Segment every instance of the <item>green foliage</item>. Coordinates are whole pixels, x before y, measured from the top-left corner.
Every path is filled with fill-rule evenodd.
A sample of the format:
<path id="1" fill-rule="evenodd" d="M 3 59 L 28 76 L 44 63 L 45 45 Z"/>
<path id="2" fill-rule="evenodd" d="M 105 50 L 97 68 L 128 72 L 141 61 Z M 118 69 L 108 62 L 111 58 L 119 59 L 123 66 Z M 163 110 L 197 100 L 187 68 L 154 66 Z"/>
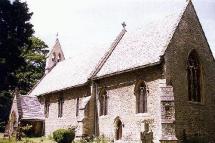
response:
<path id="1" fill-rule="evenodd" d="M 48 139 L 51 140 L 53 140 L 53 138 L 51 134 L 49 136 L 48 134 Z"/>
<path id="2" fill-rule="evenodd" d="M 41 79 L 44 74 L 45 68 L 46 56 L 48 52 L 47 48 L 49 47 L 43 42 L 43 41 L 38 38 L 33 36 L 33 37 L 30 38 L 31 44 L 28 48 L 24 48 L 22 52 L 22 55 L 26 62 L 26 65 L 21 67 L 20 68 L 17 72 L 16 76 L 18 80 L 18 83 L 21 94 L 26 94 L 36 83 L 39 79 Z"/>
<path id="3" fill-rule="evenodd" d="M 24 143 L 35 143 L 35 142 L 29 139 L 30 138 L 25 138 L 23 142 Z"/>
<path id="4" fill-rule="evenodd" d="M 47 53 L 47 45 L 42 41 L 40 39 L 33 36 L 34 31 L 33 26 L 30 22 L 31 17 L 33 13 L 30 13 L 26 2 L 21 2 L 20 0 L 16 0 L 12 2 L 9 0 L 0 0 L 0 62 L 0 116 L 0 131 L 4 131 L 4 128 L 9 115 L 11 104 L 12 92 L 16 87 L 20 88 L 21 94 L 26 94 L 32 87 L 43 75 L 44 70 L 45 66 L 45 57 Z"/>
<path id="5" fill-rule="evenodd" d="M 0 143 L 15 143 L 15 141 L 12 141 L 8 139 L 0 139 Z"/>
<path id="6" fill-rule="evenodd" d="M 5 125 L 8 118 L 9 113 L 11 104 L 11 96 L 12 92 L 17 85 L 16 71 L 22 66 L 26 65 L 24 58 L 21 56 L 23 50 L 27 48 L 30 43 L 29 39 L 32 35 L 34 31 L 32 30 L 33 25 L 29 22 L 32 15 L 32 13 L 30 13 L 26 3 L 18 0 L 11 2 L 8 0 L 0 0 L 0 56 L 0 116 L 0 130 L 2 131 Z"/>
<path id="7" fill-rule="evenodd" d="M 71 129 L 59 129 L 53 132 L 53 136 L 54 140 L 58 143 L 70 143 L 74 140 L 75 136 L 75 131 Z"/>
<path id="8" fill-rule="evenodd" d="M 13 136 L 9 139 L 10 138 L 5 138 L 3 137 L 3 133 L 0 133 L 0 143 L 56 143 L 56 142 L 45 137 L 32 137 L 34 138 L 30 137 L 32 138 L 26 137 L 22 138 L 22 140 L 18 141 L 16 141 L 15 136 Z"/>
<path id="9" fill-rule="evenodd" d="M 30 43 L 29 39 L 32 35 L 34 31 L 32 30 L 33 25 L 29 22 L 32 15 L 32 13 L 29 13 L 29 10 L 26 3 L 25 2 L 21 2 L 18 0 L 13 1 L 11 4 L 9 0 L 1 0 L 0 3 L 0 27 L 1 25 L 0 32 L 0 51 L 1 49 L 0 56 L 0 84 L 0 91 L 3 90 L 13 89 L 16 85 L 17 83 L 16 74 L 16 70 L 18 70 L 20 66 L 21 66 L 25 65 L 25 61 L 23 57 L 21 56 L 23 48 L 27 48 Z"/>
<path id="10" fill-rule="evenodd" d="M 12 103 L 12 97 L 10 93 L 11 92 L 8 92 L 4 90 L 2 91 L 0 91 L 0 132 L 4 132 L 5 124 L 6 126 L 6 121 L 9 115 L 11 103 Z"/>
<path id="11" fill-rule="evenodd" d="M 99 136 L 99 137 L 94 138 L 93 142 L 96 143 L 108 143 L 109 139 L 108 139 L 103 136 Z"/>
<path id="12" fill-rule="evenodd" d="M 21 135 L 21 137 L 30 136 L 31 135 L 30 132 L 31 128 L 32 130 L 32 125 L 26 124 L 25 126 L 21 126 L 19 132 L 20 130 L 20 133 L 17 133 Z"/>

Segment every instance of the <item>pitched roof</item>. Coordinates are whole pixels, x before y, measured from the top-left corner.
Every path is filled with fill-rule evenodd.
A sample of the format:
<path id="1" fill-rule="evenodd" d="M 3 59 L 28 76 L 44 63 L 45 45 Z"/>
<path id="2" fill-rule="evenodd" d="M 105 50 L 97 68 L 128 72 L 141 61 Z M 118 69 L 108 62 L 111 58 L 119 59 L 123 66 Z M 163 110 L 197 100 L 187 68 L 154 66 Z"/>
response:
<path id="1" fill-rule="evenodd" d="M 36 96 L 19 95 L 17 97 L 16 95 L 17 101 L 17 105 L 19 113 L 19 117 L 20 116 L 22 120 L 43 120 L 45 119 L 44 114 L 43 108 L 42 107 Z"/>
<path id="2" fill-rule="evenodd" d="M 164 53 L 169 43 L 182 16 L 188 3 L 188 1 L 184 7 L 174 11 L 174 13 L 166 17 L 162 17 L 158 20 L 153 19 L 153 22 L 145 22 L 149 24 L 144 24 L 139 28 L 133 31 L 129 31 L 123 30 L 118 36 L 109 49 L 105 55 L 105 47 L 94 48 L 94 49 L 66 60 L 58 63 L 38 84 L 28 95 L 42 95 L 66 89 L 83 85 L 87 83 L 89 78 L 99 78 L 133 69 L 140 68 L 150 65 L 158 64 L 160 62 L 160 58 Z"/>
<path id="3" fill-rule="evenodd" d="M 93 50 L 86 51 L 75 56 L 71 58 L 58 63 L 49 73 L 45 75 L 41 81 L 38 84 L 29 94 L 30 95 L 41 95 L 53 92 L 70 88 L 75 86 L 79 86 L 85 84 L 88 80 L 88 79 L 92 72 L 95 68 L 98 62 L 104 54 L 105 52 L 105 48 L 103 47 L 96 47 L 98 48 L 93 48 Z"/>
<path id="4" fill-rule="evenodd" d="M 184 12 L 186 7 L 184 7 L 178 11 L 174 11 L 174 13 L 164 17 L 160 17 L 160 18 L 149 23 L 143 25 L 139 28 L 133 31 L 126 32 L 110 55 L 101 68 L 97 73 L 94 78 L 99 78 L 114 74 L 120 73 L 122 72 L 155 64 L 160 62 L 160 58 L 164 53 L 179 23 Z M 188 2 L 186 5 L 187 6 Z"/>

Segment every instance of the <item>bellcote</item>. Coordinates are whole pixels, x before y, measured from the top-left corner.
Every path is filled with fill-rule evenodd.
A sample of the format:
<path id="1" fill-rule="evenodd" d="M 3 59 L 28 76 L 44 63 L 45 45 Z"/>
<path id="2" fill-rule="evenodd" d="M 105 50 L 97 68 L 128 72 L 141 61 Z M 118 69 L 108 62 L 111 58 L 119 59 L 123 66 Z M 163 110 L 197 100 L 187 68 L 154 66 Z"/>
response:
<path id="1" fill-rule="evenodd" d="M 51 51 L 48 55 L 47 59 L 46 60 L 46 65 L 45 72 L 46 74 L 52 70 L 57 63 L 62 61 L 65 60 L 65 59 L 60 43 L 58 38 L 57 37 L 55 44 L 51 50 Z"/>

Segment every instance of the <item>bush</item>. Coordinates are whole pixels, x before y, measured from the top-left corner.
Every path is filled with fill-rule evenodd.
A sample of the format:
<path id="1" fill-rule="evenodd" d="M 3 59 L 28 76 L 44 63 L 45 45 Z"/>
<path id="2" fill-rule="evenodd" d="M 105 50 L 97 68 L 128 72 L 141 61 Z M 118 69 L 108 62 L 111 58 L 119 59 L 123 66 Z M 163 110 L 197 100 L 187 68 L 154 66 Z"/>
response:
<path id="1" fill-rule="evenodd" d="M 58 143 L 70 143 L 74 140 L 75 136 L 75 131 L 71 129 L 59 129 L 53 132 L 53 139 Z"/>

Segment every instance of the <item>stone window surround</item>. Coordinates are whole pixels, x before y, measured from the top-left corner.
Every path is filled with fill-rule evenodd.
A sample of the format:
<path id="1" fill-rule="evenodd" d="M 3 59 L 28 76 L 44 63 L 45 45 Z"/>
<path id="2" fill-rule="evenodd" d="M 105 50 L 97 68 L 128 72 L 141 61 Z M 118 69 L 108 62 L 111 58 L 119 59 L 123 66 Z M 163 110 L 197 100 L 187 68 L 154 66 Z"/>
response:
<path id="1" fill-rule="evenodd" d="M 49 97 L 45 97 L 45 101 L 44 104 L 45 102 L 44 108 L 45 106 L 44 113 L 46 118 L 50 117 L 49 116 L 49 112 L 50 104 L 50 98 Z"/>
<path id="2" fill-rule="evenodd" d="M 63 94 L 60 94 L 59 98 L 58 96 L 58 118 L 64 117 L 63 116 L 63 109 L 64 99 Z"/>
<path id="3" fill-rule="evenodd" d="M 104 116 L 107 115 L 107 101 L 108 97 L 107 96 L 107 92 L 105 88 L 102 88 L 100 91 L 99 96 L 100 108 L 100 112 L 99 110 L 100 114 L 99 112 L 100 116 Z"/>
<path id="4" fill-rule="evenodd" d="M 123 134 L 123 130 L 124 124 L 119 116 L 117 116 L 114 120 L 114 127 L 115 139 L 114 137 L 115 141 L 119 141 L 122 140 L 123 136 L 122 132 Z M 117 123 L 121 122 L 120 123 L 120 124 Z"/>
<path id="5" fill-rule="evenodd" d="M 194 103 L 202 103 L 202 99 L 201 86 L 201 69 L 199 57 L 197 51 L 194 49 L 193 49 L 189 52 L 187 60 L 187 73 L 188 89 L 188 101 Z M 194 68 L 195 72 L 193 70 Z"/>
<path id="6" fill-rule="evenodd" d="M 147 113 L 147 98 L 149 90 L 148 89 L 146 82 L 143 80 L 138 80 L 135 85 L 134 90 L 134 94 L 136 97 L 136 114 L 145 113 Z M 139 107 L 141 104 L 139 100 L 140 100 L 140 94 L 141 94 L 140 92 L 141 88 L 144 88 L 144 95 L 142 95 L 144 99 L 142 99 L 143 101 L 141 102 L 144 102 L 144 109 L 140 110 Z"/>

